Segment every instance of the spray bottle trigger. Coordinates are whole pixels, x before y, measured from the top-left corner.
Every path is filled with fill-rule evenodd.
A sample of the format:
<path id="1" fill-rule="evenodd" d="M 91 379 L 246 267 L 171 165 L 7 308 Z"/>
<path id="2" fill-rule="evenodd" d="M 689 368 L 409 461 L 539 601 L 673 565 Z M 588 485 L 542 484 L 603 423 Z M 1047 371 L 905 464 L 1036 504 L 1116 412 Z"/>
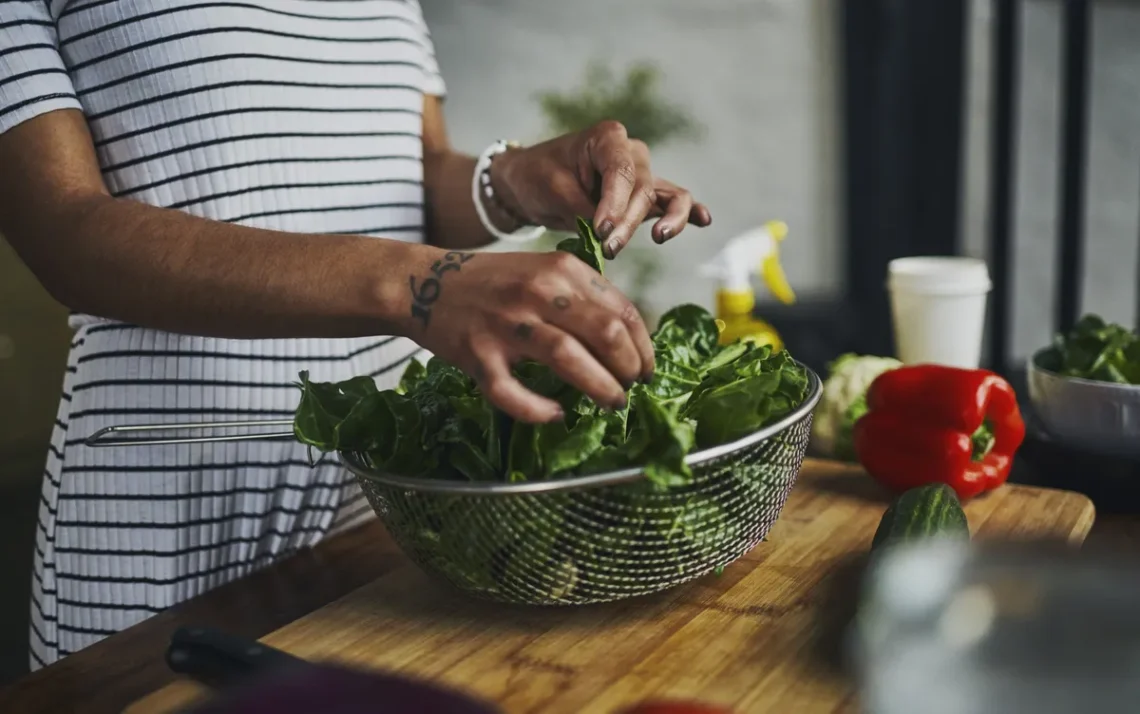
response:
<path id="1" fill-rule="evenodd" d="M 795 302 L 796 296 L 789 283 L 779 260 L 778 252 L 774 251 L 762 260 L 760 273 L 765 283 L 774 296 L 781 302 L 785 304 L 791 304 Z"/>

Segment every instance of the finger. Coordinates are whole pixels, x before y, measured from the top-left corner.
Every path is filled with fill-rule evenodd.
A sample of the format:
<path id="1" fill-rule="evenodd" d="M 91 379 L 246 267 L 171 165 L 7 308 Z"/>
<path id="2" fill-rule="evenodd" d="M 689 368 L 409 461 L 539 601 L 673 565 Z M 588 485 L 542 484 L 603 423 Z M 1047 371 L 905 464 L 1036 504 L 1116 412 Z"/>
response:
<path id="1" fill-rule="evenodd" d="M 523 386 L 512 374 L 509 362 L 501 351 L 496 350 L 483 353 L 479 359 L 478 366 L 472 372 L 481 391 L 490 403 L 516 420 L 527 423 L 547 423 L 561 420 L 565 417 L 561 406 L 556 402 L 536 394 Z"/>
<path id="2" fill-rule="evenodd" d="M 619 221 L 608 241 L 603 247 L 603 251 L 612 259 L 628 244 L 638 227 L 657 206 L 657 200 L 654 188 L 654 178 L 651 171 L 648 147 L 643 142 L 635 140 L 629 142 L 634 162 L 635 178 L 634 185 L 624 217 Z"/>
<path id="3" fill-rule="evenodd" d="M 625 390 L 618 380 L 574 335 L 549 323 L 539 321 L 532 323 L 523 321 L 512 328 L 512 336 L 521 355 L 547 365 L 564 381 L 580 390 L 598 404 L 615 409 L 625 408 L 626 402 Z"/>
<path id="4" fill-rule="evenodd" d="M 601 276 L 591 271 L 584 289 L 585 295 L 605 306 L 610 313 L 617 316 L 625 326 L 635 348 L 640 356 L 641 374 L 637 377 L 647 382 L 652 379 L 655 367 L 655 360 L 652 340 L 647 327 L 635 305 L 615 287 Z M 568 304 L 573 308 L 573 303 Z"/>
<path id="5" fill-rule="evenodd" d="M 585 144 L 587 160 L 601 177 L 601 191 L 597 207 L 594 213 L 594 226 L 599 238 L 606 242 L 626 214 L 637 179 L 636 161 L 625 128 L 619 122 L 603 122 L 596 127 Z"/>
<path id="6" fill-rule="evenodd" d="M 664 179 L 655 178 L 655 189 L 657 196 L 657 215 L 664 216 L 668 209 L 669 205 L 678 193 L 688 193 L 687 189 L 678 186 Z M 711 213 L 705 204 L 693 201 L 689 193 L 690 207 L 688 214 L 684 218 L 684 222 L 700 227 L 706 227 L 712 223 Z M 671 234 L 675 235 L 684 227 L 679 225 Z M 656 212 L 650 212 L 651 217 Z M 654 236 L 656 240 L 656 230 Z"/>
<path id="7" fill-rule="evenodd" d="M 649 369 L 631 334 L 629 325 L 614 311 L 603 303 L 576 299 L 563 309 L 553 304 L 545 316 L 547 322 L 568 332 L 584 344 L 598 361 L 622 384 L 624 390 L 630 389 Z"/>
<path id="8" fill-rule="evenodd" d="M 647 163 L 639 163 L 637 169 L 638 177 L 628 205 L 624 218 L 620 221 L 603 248 L 608 257 L 612 259 L 625 247 L 632 238 L 636 230 L 649 214 L 656 204 L 656 194 L 652 187 L 653 178 L 649 171 Z"/>
<path id="9" fill-rule="evenodd" d="M 707 206 L 701 203 L 694 203 L 693 207 L 690 213 L 689 222 L 699 227 L 706 227 L 712 224 L 712 219 L 711 213 Z"/>
<path id="10" fill-rule="evenodd" d="M 671 195 L 658 193 L 658 205 L 664 203 L 664 214 L 654 225 L 651 232 L 654 241 L 660 244 L 681 233 L 684 229 L 689 219 L 693 204 L 692 198 L 688 191 L 677 188 Z"/>

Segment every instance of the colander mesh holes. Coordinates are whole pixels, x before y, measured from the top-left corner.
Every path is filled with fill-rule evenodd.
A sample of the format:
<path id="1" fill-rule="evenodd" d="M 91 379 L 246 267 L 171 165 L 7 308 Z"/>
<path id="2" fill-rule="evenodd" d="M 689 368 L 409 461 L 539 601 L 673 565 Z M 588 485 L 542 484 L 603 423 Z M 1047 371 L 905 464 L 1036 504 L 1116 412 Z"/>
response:
<path id="1" fill-rule="evenodd" d="M 662 591 L 731 563 L 758 545 L 776 520 L 802 464 L 811 426 L 811 414 L 764 441 L 694 467 L 692 484 L 663 492 L 643 481 L 565 492 L 536 494 L 452 495 L 399 489 L 365 478 L 358 479 L 366 497 L 402 549 L 426 571 L 473 595 L 497 601 L 532 604 L 581 604 L 608 601 Z"/>

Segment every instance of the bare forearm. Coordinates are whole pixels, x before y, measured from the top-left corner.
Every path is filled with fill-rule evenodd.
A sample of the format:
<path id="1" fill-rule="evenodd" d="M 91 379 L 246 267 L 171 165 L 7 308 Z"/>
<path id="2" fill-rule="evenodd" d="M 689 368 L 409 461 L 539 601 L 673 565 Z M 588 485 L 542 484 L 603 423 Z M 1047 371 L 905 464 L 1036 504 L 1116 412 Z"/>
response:
<path id="1" fill-rule="evenodd" d="M 495 240 L 480 220 L 473 201 L 472 188 L 476 159 L 453 150 L 448 138 L 440 97 L 425 95 L 423 112 L 424 178 L 426 209 L 427 237 L 430 244 L 453 250 L 465 250 L 484 246 Z M 506 214 L 492 201 L 483 200 L 483 205 L 492 223 L 501 230 L 508 232 L 518 229 L 512 216 Z"/>
<path id="2" fill-rule="evenodd" d="M 357 236 L 304 235 L 262 230 L 211 221 L 126 200 L 98 197 L 69 207 L 41 228 L 43 234 L 26 244 L 45 246 L 54 243 L 63 254 L 54 256 L 38 247 L 24 256 L 59 300 L 83 312 L 173 332 L 236 338 L 309 337 L 344 337 L 374 334 L 403 334 L 408 328 L 408 273 L 432 262 L 435 248 Z"/>
<path id="3" fill-rule="evenodd" d="M 459 250 L 481 247 L 492 242 L 493 238 L 483 226 L 474 207 L 472 193 L 472 181 L 476 163 L 475 158 L 451 151 L 442 151 L 425 156 L 424 164 L 425 178 L 425 197 L 427 204 L 427 229 L 429 242 L 433 245 L 448 249 Z M 489 216 L 497 225 L 505 229 L 511 229 L 509 218 L 498 214 L 495 206 L 487 205 Z"/>

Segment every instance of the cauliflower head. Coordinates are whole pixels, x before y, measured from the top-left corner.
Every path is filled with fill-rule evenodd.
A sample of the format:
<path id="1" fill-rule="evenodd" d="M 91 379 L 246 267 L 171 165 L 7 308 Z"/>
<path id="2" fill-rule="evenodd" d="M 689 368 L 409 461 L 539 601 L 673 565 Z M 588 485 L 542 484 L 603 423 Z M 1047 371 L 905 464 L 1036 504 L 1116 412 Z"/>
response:
<path id="1" fill-rule="evenodd" d="M 901 362 L 895 358 L 868 355 L 846 354 L 839 357 L 828 366 L 829 375 L 824 383 L 822 397 L 814 412 L 810 446 L 817 454 L 845 460 L 854 460 L 855 456 L 851 436 L 853 425 L 867 411 L 866 393 L 873 380 L 884 372 L 902 366 Z"/>

